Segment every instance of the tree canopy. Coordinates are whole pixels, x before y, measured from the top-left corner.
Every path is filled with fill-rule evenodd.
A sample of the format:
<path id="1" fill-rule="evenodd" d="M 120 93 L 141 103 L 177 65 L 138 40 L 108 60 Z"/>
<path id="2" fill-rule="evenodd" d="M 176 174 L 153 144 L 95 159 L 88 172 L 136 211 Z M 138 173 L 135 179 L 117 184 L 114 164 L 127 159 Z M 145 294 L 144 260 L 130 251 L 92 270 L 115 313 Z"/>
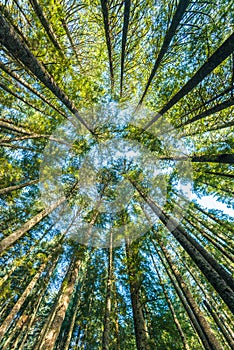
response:
<path id="1" fill-rule="evenodd" d="M 157 350 L 186 349 L 225 350 L 234 349 L 234 278 L 233 210 L 234 118 L 234 62 L 233 1 L 143 0 L 1 0 L 0 6 L 0 256 L 2 268 L 0 274 L 1 303 L 0 310 L 0 347 L 4 350 Z M 204 205 L 207 198 L 211 204 Z"/>

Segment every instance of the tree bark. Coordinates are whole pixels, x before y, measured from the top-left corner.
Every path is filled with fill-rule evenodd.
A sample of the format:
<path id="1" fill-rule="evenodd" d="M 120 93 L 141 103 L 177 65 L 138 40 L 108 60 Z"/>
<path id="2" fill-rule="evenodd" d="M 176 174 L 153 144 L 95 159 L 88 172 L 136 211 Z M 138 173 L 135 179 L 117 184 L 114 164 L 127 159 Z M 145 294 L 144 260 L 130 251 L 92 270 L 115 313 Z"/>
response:
<path id="1" fill-rule="evenodd" d="M 44 67 L 33 54 L 22 40 L 15 31 L 11 24 L 10 25 L 0 12 L 0 43 L 18 60 L 24 65 L 59 99 L 91 133 L 94 134 L 93 132 L 80 115 L 78 110 L 73 102 L 68 97 L 59 87 L 56 83 L 53 78 Z M 0 10 L 2 7 L 0 5 Z"/>
<path id="2" fill-rule="evenodd" d="M 127 35 L 128 31 L 130 14 L 131 0 L 125 0 L 124 3 L 125 4 L 124 11 L 124 20 L 122 32 L 122 39 L 121 58 L 121 64 L 120 83 L 120 97 L 122 97 L 123 85 L 124 68 L 125 56 L 125 52 L 127 40 Z"/>
<path id="3" fill-rule="evenodd" d="M 205 300 L 203 300 L 203 302 L 209 312 L 215 321 L 217 325 L 221 331 L 225 338 L 228 344 L 232 350 L 234 350 L 234 340 L 232 336 L 227 332 L 222 322 L 219 317 L 208 302 Z"/>
<path id="4" fill-rule="evenodd" d="M 189 255 L 209 281 L 229 308 L 234 314 L 234 280 L 232 277 L 203 247 L 184 230 L 182 226 L 177 223 L 170 215 L 166 214 L 150 199 L 140 190 L 136 183 L 131 180 L 130 181 L 137 190 L 142 197 L 150 207 L 160 220 L 167 228 Z"/>
<path id="5" fill-rule="evenodd" d="M 111 84 L 111 90 L 113 93 L 114 85 L 114 74 L 113 63 L 112 46 L 110 32 L 109 15 L 107 3 L 107 0 L 101 0 L 102 11 L 104 24 L 105 34 L 106 42 L 108 51 L 109 63 L 110 76 Z"/>
<path id="6" fill-rule="evenodd" d="M 22 188 L 33 185 L 33 184 L 37 184 L 38 182 L 38 180 L 31 180 L 33 181 L 29 181 L 22 184 L 11 186 L 4 188 L 0 189 L 0 195 L 5 195 L 5 194 Z"/>
<path id="7" fill-rule="evenodd" d="M 148 333 L 143 313 L 143 310 L 140 295 L 140 288 L 141 282 L 139 279 L 139 273 L 135 264 L 135 257 L 128 240 L 126 237 L 125 242 L 125 247 L 126 251 L 127 263 L 129 278 L 129 282 L 132 306 L 134 325 L 136 342 L 137 350 L 150 350 L 148 339 Z"/>
<path id="8" fill-rule="evenodd" d="M 102 338 L 102 350 L 109 350 L 110 348 L 110 344 L 109 340 L 110 334 L 110 326 L 111 318 L 110 320 L 111 312 L 111 296 L 112 292 L 113 276 L 113 254 L 112 237 L 112 233 L 110 230 L 110 239 L 109 250 L 108 267 L 108 271 L 107 282 L 106 291 L 105 310 L 104 319 L 103 323 L 104 327 Z"/>
<path id="9" fill-rule="evenodd" d="M 71 264 L 69 274 L 67 275 L 67 279 L 63 281 L 61 298 L 60 298 L 59 302 L 56 307 L 55 315 L 52 323 L 50 327 L 47 331 L 41 344 L 38 350 L 44 350 L 53 349 L 58 336 L 68 307 L 75 285 L 78 275 L 80 266 L 82 261 L 76 258 Z"/>
<path id="10" fill-rule="evenodd" d="M 148 129 L 150 126 L 162 116 L 172 107 L 192 90 L 209 74 L 227 58 L 233 52 L 234 48 L 234 32 L 226 40 L 198 70 L 194 75 L 168 102 L 146 125 L 144 128 L 144 130 Z"/>
<path id="11" fill-rule="evenodd" d="M 26 233 L 47 216 L 54 210 L 66 201 L 66 197 L 62 197 L 49 207 L 48 208 L 43 210 L 25 223 L 22 227 L 18 229 L 5 238 L 0 242 L 0 253 L 4 252 L 7 249 L 12 245 Z"/>
<path id="12" fill-rule="evenodd" d="M 12 71 L 5 65 L 1 62 L 0 63 L 0 69 L 2 69 L 4 71 L 14 79 L 19 82 L 19 83 L 25 87 L 35 95 L 38 97 L 57 112 L 65 118 L 67 118 L 66 114 L 65 114 L 56 107 L 44 96 L 39 92 L 31 85 L 27 82 L 22 79 L 18 74 Z"/>
<path id="13" fill-rule="evenodd" d="M 179 128 L 186 125 L 190 124 L 203 118 L 209 116 L 218 112 L 234 105 L 234 98 L 231 98 L 227 100 L 221 103 L 220 103 L 213 107 L 195 116 L 189 120 L 183 123 L 177 127 L 175 128 Z"/>
<path id="14" fill-rule="evenodd" d="M 183 17 L 190 2 L 190 0 L 180 0 L 170 26 L 166 33 L 162 46 L 155 63 L 147 83 L 143 94 L 139 102 L 138 106 L 141 105 L 152 81 L 161 62 L 164 56 L 168 50 L 170 44 Z"/>
<path id="15" fill-rule="evenodd" d="M 3 322 L 0 328 L 0 338 L 3 338 L 4 334 L 6 333 L 12 322 L 15 316 L 19 311 L 31 292 L 34 287 L 39 279 L 43 270 L 45 269 L 46 264 L 43 264 L 33 278 L 26 288 L 23 293 L 18 300 L 14 306 L 11 311 Z"/>
<path id="16" fill-rule="evenodd" d="M 153 256 L 151 252 L 150 253 L 151 259 L 153 263 L 155 270 L 159 279 L 160 284 L 162 288 L 164 295 L 170 310 L 175 324 L 182 341 L 184 349 L 186 350 L 190 350 L 190 348 L 186 340 L 186 338 L 182 328 L 176 314 L 175 310 L 167 292 L 167 291 L 160 275 L 159 269 L 158 269 Z"/>
<path id="17" fill-rule="evenodd" d="M 60 55 L 60 56 L 64 57 L 63 49 L 62 48 L 58 41 L 57 37 L 50 23 L 47 19 L 44 13 L 42 8 L 38 2 L 37 0 L 30 0 L 30 2 L 35 11 L 36 14 L 45 30 L 47 34 L 54 46 L 58 51 Z"/>
<path id="18" fill-rule="evenodd" d="M 159 244 L 170 267 L 176 279 L 178 284 L 182 291 L 196 318 L 201 327 L 204 334 L 212 350 L 222 350 L 223 348 L 215 336 L 199 307 L 197 303 L 195 301 L 189 289 L 189 288 L 183 279 L 179 271 L 173 262 L 166 248 L 159 238 Z"/>

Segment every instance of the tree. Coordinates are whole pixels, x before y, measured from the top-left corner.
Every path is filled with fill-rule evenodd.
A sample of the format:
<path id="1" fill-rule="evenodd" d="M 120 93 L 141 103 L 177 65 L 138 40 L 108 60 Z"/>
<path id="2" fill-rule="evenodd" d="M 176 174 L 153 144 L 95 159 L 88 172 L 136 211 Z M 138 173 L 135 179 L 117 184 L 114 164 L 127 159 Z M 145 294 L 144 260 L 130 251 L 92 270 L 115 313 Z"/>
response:
<path id="1" fill-rule="evenodd" d="M 234 281 L 232 277 L 234 256 L 232 207 L 233 187 L 233 128 L 234 36 L 232 29 L 233 2 L 221 0 L 217 4 L 207 1 L 178 1 L 96 0 L 92 1 L 12 0 L 0 4 L 0 113 L 0 206 L 1 294 L 0 317 L 1 349 L 6 350 L 43 350 L 101 349 L 128 350 L 233 349 Z M 204 201 L 209 196 L 209 205 Z"/>

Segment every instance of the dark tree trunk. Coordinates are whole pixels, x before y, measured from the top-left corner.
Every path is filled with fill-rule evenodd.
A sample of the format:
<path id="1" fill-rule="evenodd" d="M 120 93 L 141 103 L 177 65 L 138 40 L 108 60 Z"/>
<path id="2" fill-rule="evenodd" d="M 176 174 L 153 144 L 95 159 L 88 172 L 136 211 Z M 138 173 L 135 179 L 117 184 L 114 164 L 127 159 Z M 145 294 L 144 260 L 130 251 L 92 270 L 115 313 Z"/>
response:
<path id="1" fill-rule="evenodd" d="M 127 264 L 129 276 L 129 282 L 130 290 L 133 315 L 135 334 L 137 350 L 150 350 L 148 339 L 148 333 L 144 317 L 140 294 L 140 289 L 141 283 L 135 260 L 136 257 L 132 250 L 128 240 L 126 238 L 125 244 L 127 260 Z"/>
<path id="2" fill-rule="evenodd" d="M 17 34 L 12 26 L 7 21 L 0 12 L 0 43 L 18 60 L 24 65 L 48 88 L 75 116 L 93 135 L 93 132 L 88 126 L 79 113 L 75 105 L 63 91 L 59 87 L 56 83 L 53 78 L 44 67 L 33 54 L 26 45 Z"/>
<path id="3" fill-rule="evenodd" d="M 148 128 L 163 115 L 173 106 L 180 100 L 185 96 L 192 90 L 208 75 L 220 64 L 234 51 L 234 32 L 226 40 L 201 67 L 194 75 L 169 101 L 146 125 L 143 130 L 149 129 Z"/>
<path id="4" fill-rule="evenodd" d="M 143 94 L 139 102 L 138 106 L 141 105 L 147 92 L 152 81 L 161 62 L 164 56 L 168 50 L 170 44 L 183 17 L 190 2 L 190 0 L 180 0 L 170 26 L 166 34 L 164 39 L 163 44 L 157 58 L 147 83 Z"/>

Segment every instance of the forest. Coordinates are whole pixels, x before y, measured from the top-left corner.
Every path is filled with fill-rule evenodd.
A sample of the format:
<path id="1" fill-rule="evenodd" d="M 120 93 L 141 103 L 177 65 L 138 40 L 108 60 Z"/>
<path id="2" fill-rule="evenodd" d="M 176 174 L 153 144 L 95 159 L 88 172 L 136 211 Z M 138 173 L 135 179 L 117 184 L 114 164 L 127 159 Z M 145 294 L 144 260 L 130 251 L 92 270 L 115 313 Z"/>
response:
<path id="1" fill-rule="evenodd" d="M 234 214 L 233 199 L 234 155 L 234 0 L 0 0 L 0 298 L 0 349 L 6 350 L 234 350 L 234 345 Z"/>

